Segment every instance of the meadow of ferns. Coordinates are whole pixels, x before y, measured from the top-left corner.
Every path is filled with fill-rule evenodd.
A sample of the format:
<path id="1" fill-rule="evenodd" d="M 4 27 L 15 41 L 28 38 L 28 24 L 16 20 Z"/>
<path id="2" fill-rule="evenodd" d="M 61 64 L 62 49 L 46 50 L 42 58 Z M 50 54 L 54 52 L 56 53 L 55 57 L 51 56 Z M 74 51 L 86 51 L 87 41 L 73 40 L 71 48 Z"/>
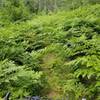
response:
<path id="1" fill-rule="evenodd" d="M 43 15 L 39 15 L 34 17 L 29 20 L 23 21 L 18 21 L 14 23 L 9 21 L 6 23 L 3 18 L 0 22 L 0 96 L 2 99 L 8 91 L 11 92 L 11 100 L 22 100 L 23 97 L 28 96 L 34 96 L 34 95 L 51 97 L 54 98 L 59 98 L 65 96 L 69 97 L 69 100 L 81 100 L 83 96 L 89 100 L 100 100 L 100 4 L 91 6 L 81 7 L 75 10 L 65 12 L 60 12 L 56 14 Z"/>

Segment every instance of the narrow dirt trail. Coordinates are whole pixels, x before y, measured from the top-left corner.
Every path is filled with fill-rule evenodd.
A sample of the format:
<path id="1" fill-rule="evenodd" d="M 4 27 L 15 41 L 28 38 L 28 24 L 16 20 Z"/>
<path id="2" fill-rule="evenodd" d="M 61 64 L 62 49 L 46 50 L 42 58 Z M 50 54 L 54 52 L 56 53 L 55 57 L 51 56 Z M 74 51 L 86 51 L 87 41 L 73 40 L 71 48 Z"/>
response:
<path id="1" fill-rule="evenodd" d="M 47 81 L 47 82 L 49 85 L 49 89 L 47 95 L 48 98 L 52 98 L 55 99 L 61 96 L 62 92 L 61 85 L 60 87 L 59 80 L 59 76 L 56 75 L 53 69 L 53 65 L 56 60 L 56 58 L 53 54 L 49 54 L 45 56 L 44 56 L 43 60 L 43 64 L 41 65 L 43 73 L 45 74 Z"/>

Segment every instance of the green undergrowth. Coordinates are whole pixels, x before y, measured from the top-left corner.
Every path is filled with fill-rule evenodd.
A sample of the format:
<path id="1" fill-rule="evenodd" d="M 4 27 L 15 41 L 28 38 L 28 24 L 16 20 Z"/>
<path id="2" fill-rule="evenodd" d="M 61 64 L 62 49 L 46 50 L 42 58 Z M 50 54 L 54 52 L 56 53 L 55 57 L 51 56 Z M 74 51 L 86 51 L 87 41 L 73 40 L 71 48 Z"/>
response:
<path id="1" fill-rule="evenodd" d="M 84 7 L 68 12 L 60 12 L 56 14 L 47 15 L 41 16 L 37 16 L 30 20 L 24 22 L 20 22 L 10 23 L 9 25 L 5 25 L 0 27 L 0 96 L 3 97 L 6 92 L 10 91 L 12 95 L 11 98 L 13 100 L 29 95 L 37 95 L 50 97 L 55 98 L 66 96 L 71 100 L 79 100 L 85 97 L 89 100 L 100 100 L 100 9 L 100 4 L 97 5 Z"/>

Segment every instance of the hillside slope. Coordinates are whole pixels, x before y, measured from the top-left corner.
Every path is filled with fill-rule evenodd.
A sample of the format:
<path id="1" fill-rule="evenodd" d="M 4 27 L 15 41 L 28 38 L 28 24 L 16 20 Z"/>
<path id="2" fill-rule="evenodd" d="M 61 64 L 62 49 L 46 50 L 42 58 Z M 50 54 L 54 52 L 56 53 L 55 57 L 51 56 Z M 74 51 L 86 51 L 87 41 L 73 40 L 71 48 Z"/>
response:
<path id="1" fill-rule="evenodd" d="M 46 96 L 54 98 L 62 97 L 64 95 L 71 99 L 78 100 L 85 97 L 90 100 L 100 100 L 100 9 L 100 5 L 96 5 L 92 6 L 89 6 L 82 8 L 69 12 L 64 12 L 56 14 L 49 15 L 39 16 L 25 22 L 12 23 L 6 26 L 1 26 L 0 29 L 0 96 L 3 97 L 7 91 L 11 91 L 13 100 L 16 98 L 20 98 L 24 96 L 31 95 L 37 95 Z"/>

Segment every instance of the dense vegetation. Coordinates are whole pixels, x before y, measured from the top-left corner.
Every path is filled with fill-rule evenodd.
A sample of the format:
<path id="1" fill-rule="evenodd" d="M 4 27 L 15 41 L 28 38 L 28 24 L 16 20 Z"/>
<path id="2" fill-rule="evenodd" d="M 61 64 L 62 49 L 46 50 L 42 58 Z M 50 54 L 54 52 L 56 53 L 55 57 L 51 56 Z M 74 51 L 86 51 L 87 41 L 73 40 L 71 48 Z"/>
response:
<path id="1" fill-rule="evenodd" d="M 5 0 L 5 2 L 1 3 L 0 18 L 0 97 L 3 98 L 8 91 L 11 92 L 11 100 L 22 100 L 23 97 L 28 96 L 34 96 L 36 95 L 55 99 L 56 98 L 60 98 L 66 96 L 71 100 L 81 100 L 84 96 L 88 100 L 100 100 L 100 4 L 94 4 L 99 2 L 99 0 L 90 0 L 79 2 L 81 0 L 73 0 L 66 4 L 65 1 L 68 2 L 68 0 L 52 0 L 45 3 L 49 4 L 50 2 L 55 5 L 49 8 L 46 4 L 45 9 L 37 5 L 41 2 L 33 0 L 27 0 L 27 2 L 23 2 L 26 0 L 11 0 Z M 63 5 L 69 5 L 68 8 Z M 31 4 L 34 3 L 34 6 Z M 83 5 L 87 4 L 87 6 Z"/>

